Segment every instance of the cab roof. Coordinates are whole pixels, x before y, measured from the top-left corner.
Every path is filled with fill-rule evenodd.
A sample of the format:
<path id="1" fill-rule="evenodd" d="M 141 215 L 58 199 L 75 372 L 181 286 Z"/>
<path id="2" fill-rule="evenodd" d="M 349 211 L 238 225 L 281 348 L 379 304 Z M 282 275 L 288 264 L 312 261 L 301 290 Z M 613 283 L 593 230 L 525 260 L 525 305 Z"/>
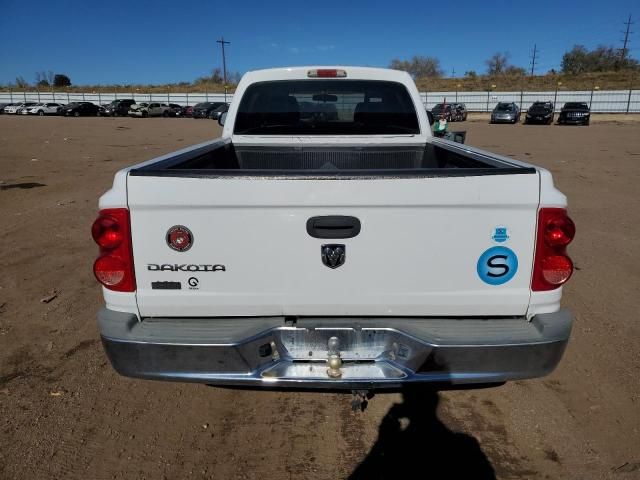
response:
<path id="1" fill-rule="evenodd" d="M 247 72 L 244 77 L 247 80 L 252 82 L 263 81 L 305 79 L 309 78 L 309 72 L 315 70 L 342 70 L 346 72 L 346 77 L 336 78 L 336 80 L 347 79 L 372 80 L 383 80 L 401 82 L 413 81 L 408 73 L 403 71 L 383 68 L 362 67 L 352 66 L 302 66 L 265 69 Z"/>

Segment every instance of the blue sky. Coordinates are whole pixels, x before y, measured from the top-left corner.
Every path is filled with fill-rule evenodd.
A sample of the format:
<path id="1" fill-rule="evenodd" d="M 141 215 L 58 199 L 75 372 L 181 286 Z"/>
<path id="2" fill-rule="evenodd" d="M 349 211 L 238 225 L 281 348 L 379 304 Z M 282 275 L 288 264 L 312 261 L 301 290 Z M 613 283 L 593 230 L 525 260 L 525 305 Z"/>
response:
<path id="1" fill-rule="evenodd" d="M 562 53 L 578 42 L 592 48 L 600 43 L 621 46 L 623 23 L 631 13 L 636 23 L 631 40 L 631 56 L 640 57 L 640 0 L 576 1 L 432 1 L 383 2 L 375 1 L 294 1 L 248 2 L 113 0 L 106 2 L 0 0 L 0 83 L 11 83 L 19 75 L 33 83 L 36 71 L 51 70 L 68 74 L 74 84 L 121 84 L 190 81 L 221 65 L 221 54 L 216 39 L 223 35 L 232 44 L 227 47 L 228 70 L 242 72 L 253 69 L 287 65 L 332 64 L 387 66 L 392 58 L 407 58 L 413 55 L 437 56 L 449 76 L 454 68 L 457 77 L 468 70 L 484 71 L 484 59 L 497 51 L 509 51 L 512 64 L 528 67 L 533 44 L 538 43 L 540 72 L 559 67 Z"/>

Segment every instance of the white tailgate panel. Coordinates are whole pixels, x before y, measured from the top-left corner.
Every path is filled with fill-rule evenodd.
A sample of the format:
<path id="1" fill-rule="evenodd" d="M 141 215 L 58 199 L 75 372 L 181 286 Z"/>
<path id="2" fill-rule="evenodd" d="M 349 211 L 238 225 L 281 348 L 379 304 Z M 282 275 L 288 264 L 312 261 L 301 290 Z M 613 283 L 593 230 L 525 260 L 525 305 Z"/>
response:
<path id="1" fill-rule="evenodd" d="M 138 304 L 141 316 L 162 316 L 375 315 L 419 316 L 442 315 L 523 315 L 527 312 L 540 181 L 537 174 L 442 178 L 317 180 L 306 179 L 196 178 L 133 176 L 128 177 L 128 199 L 131 215 Z M 501 285 L 490 285 L 481 280 L 477 272 L 477 262 L 482 253 L 494 246 L 505 246 L 516 254 L 519 268 L 511 280 Z M 348 215 L 360 218 L 362 229 L 356 238 L 328 240 L 313 238 L 306 231 L 307 218 L 324 215 Z M 178 253 L 167 246 L 165 238 L 169 227 L 182 224 L 191 230 L 195 239 L 191 250 Z M 227 271 L 199 272 L 148 271 L 147 264 L 223 264 Z M 346 245 L 346 264 L 332 270 L 321 262 L 321 244 L 334 243 Z M 152 290 L 152 281 L 180 281 L 181 290 Z M 506 227 L 509 239 L 499 244 L 491 238 L 496 227 Z M 197 291 L 187 287 L 190 276 L 198 279 Z"/>

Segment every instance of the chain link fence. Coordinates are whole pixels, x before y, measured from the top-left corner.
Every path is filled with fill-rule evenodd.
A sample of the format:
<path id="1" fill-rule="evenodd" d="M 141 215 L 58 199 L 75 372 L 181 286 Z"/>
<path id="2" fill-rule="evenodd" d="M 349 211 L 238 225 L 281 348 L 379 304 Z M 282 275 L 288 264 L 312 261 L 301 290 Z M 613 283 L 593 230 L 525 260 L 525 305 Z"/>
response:
<path id="1" fill-rule="evenodd" d="M 497 91 L 475 92 L 425 92 L 421 93 L 423 101 L 428 109 L 432 108 L 436 103 L 453 102 L 464 103 L 470 112 L 490 112 L 500 102 L 514 102 L 524 111 L 530 107 L 533 102 L 539 101 L 552 102 L 555 107 L 555 111 L 560 111 L 565 102 L 583 102 L 588 104 L 592 112 L 607 113 L 635 113 L 640 112 L 640 90 L 605 90 L 571 91 L 560 90 L 556 91 L 519 91 L 503 92 Z"/>
<path id="2" fill-rule="evenodd" d="M 491 112 L 498 102 L 514 102 L 524 111 L 535 101 L 549 101 L 554 103 L 556 112 L 567 102 L 586 102 L 590 107 L 592 112 L 601 113 L 640 113 L 640 90 L 601 90 L 571 91 L 559 90 L 557 91 L 520 91 L 502 92 L 498 91 L 472 92 L 457 91 L 441 92 L 422 92 L 421 96 L 426 108 L 431 109 L 436 103 L 451 102 L 464 103 L 470 112 Z M 137 102 L 150 102 L 173 103 L 184 105 L 194 105 L 201 102 L 230 102 L 234 95 L 219 93 L 176 93 L 172 92 L 162 93 L 150 93 L 130 92 L 96 93 L 59 92 L 43 91 L 1 91 L 0 96 L 0 103 L 37 102 L 51 102 L 66 103 L 86 101 L 101 105 L 117 99 L 133 98 Z"/>
<path id="3" fill-rule="evenodd" d="M 230 102 L 233 96 L 232 94 L 216 93 L 176 93 L 172 92 L 162 93 L 119 92 L 109 93 L 87 93 L 39 91 L 34 92 L 16 91 L 1 91 L 0 96 L 0 103 L 37 102 L 54 102 L 67 104 L 73 102 L 91 102 L 98 105 L 106 104 L 118 99 L 134 99 L 137 103 L 146 102 L 175 103 L 185 106 L 205 102 Z"/>

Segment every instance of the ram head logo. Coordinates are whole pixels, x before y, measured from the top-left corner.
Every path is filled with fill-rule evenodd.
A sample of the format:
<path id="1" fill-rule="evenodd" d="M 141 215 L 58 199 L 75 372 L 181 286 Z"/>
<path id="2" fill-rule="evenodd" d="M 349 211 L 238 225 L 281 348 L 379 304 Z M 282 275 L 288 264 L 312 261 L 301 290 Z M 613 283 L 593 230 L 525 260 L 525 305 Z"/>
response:
<path id="1" fill-rule="evenodd" d="M 346 248 L 344 244 L 327 244 L 321 246 L 321 256 L 323 264 L 330 268 L 334 269 L 344 264 L 345 260 L 346 252 Z"/>

